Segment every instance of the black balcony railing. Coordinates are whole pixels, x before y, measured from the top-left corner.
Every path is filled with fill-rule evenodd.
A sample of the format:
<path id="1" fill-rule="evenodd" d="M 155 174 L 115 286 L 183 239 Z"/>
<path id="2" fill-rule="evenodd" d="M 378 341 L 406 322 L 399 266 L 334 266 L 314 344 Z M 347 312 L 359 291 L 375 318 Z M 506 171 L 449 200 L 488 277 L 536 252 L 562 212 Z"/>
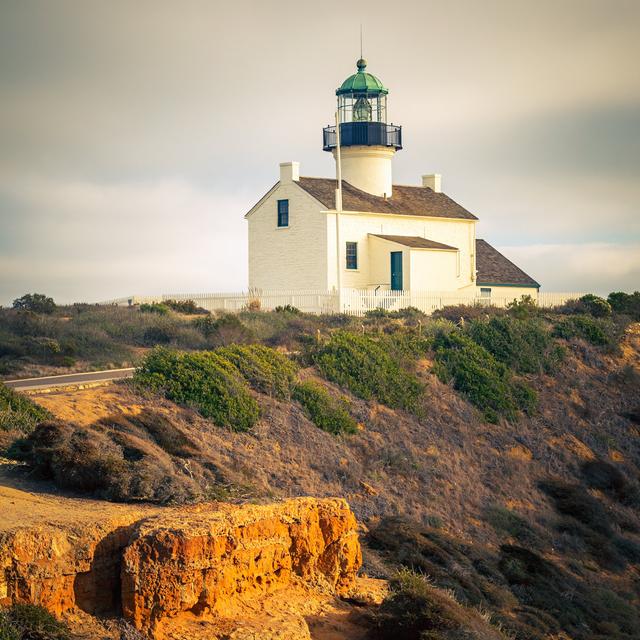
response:
<path id="1" fill-rule="evenodd" d="M 378 122 L 348 122 L 340 124 L 341 146 L 354 146 L 358 145 L 369 146 L 382 146 L 393 147 L 397 149 L 402 149 L 402 127 Z M 323 129 L 323 150 L 330 151 L 336 147 L 336 126 L 328 126 Z"/>

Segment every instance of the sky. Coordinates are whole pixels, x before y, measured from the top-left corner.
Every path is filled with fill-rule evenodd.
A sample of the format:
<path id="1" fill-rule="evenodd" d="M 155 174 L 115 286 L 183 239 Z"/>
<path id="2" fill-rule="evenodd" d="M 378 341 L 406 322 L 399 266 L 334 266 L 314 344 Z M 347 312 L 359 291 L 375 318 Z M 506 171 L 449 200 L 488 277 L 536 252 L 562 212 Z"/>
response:
<path id="1" fill-rule="evenodd" d="M 280 161 L 300 160 L 302 175 L 335 176 L 332 155 L 322 152 L 321 129 L 333 120 L 336 87 L 355 70 L 362 22 L 368 67 L 389 89 L 389 120 L 402 125 L 404 149 L 394 158 L 394 183 L 419 184 L 422 173 L 442 173 L 443 191 L 480 218 L 477 234 L 501 250 L 550 291 L 632 291 L 640 287 L 640 0 L 478 0 L 367 2 L 140 0 L 0 0 L 0 305 L 28 292 L 42 292 L 61 302 L 97 301 L 135 294 L 242 291 L 247 287 L 247 227 L 243 215 L 277 180 Z"/>

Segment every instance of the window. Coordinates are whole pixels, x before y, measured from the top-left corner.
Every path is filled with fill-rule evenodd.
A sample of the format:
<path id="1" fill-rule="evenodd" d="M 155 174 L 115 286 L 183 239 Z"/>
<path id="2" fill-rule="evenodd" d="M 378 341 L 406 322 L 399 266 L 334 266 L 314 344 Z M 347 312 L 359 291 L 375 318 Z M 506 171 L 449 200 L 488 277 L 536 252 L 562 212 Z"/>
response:
<path id="1" fill-rule="evenodd" d="M 277 227 L 289 227 L 289 202 L 286 198 L 285 200 L 278 200 L 277 205 Z"/>
<path id="2" fill-rule="evenodd" d="M 357 257 L 357 242 L 346 242 L 346 268 L 354 270 L 358 268 Z"/>
<path id="3" fill-rule="evenodd" d="M 481 297 L 491 297 L 491 288 L 487 288 L 481 287 L 480 289 L 480 293 Z"/>

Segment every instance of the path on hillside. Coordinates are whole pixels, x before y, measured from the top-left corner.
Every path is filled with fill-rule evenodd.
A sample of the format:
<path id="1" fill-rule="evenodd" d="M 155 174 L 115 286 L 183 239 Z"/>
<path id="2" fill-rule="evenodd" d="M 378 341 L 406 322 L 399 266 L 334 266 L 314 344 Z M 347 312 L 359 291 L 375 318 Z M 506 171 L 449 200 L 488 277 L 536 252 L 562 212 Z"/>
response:
<path id="1" fill-rule="evenodd" d="M 123 368 L 110 370 L 39 377 L 4 381 L 5 385 L 17 390 L 29 390 L 44 389 L 54 387 L 88 384 L 98 382 L 103 382 L 132 377 L 136 368 Z"/>

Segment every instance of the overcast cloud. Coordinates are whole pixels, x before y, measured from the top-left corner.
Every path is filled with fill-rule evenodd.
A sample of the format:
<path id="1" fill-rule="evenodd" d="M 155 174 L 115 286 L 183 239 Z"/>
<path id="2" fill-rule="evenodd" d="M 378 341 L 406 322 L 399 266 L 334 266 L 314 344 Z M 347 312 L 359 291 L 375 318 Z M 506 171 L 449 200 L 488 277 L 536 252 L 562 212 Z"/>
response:
<path id="1" fill-rule="evenodd" d="M 353 71 L 359 53 L 358 30 L 363 21 L 369 67 L 390 89 L 390 119 L 404 126 L 405 149 L 394 160 L 395 182 L 418 185 L 422 173 L 442 172 L 444 191 L 479 217 L 478 234 L 502 249 L 550 291 L 640 289 L 640 1 L 583 0 L 408 2 L 261 2 L 70 0 L 0 0 L 0 305 L 28 291 L 45 292 L 60 301 L 97 300 L 137 293 L 240 290 L 247 286 L 245 211 L 276 181 L 279 161 L 300 160 L 304 175 L 333 175 L 331 156 L 321 151 L 321 128 L 332 120 L 336 86 Z"/>

